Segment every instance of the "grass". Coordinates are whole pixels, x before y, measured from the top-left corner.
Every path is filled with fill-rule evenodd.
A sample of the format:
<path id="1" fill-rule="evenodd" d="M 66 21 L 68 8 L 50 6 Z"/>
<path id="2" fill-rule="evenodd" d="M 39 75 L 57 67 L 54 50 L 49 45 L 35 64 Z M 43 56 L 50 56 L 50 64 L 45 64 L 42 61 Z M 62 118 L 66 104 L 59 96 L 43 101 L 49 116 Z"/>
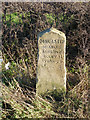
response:
<path id="1" fill-rule="evenodd" d="M 2 105 L 2 117 L 3 119 L 8 118 L 8 119 L 25 118 L 88 118 L 87 110 L 87 106 L 85 106 L 85 104 L 82 99 L 78 96 L 77 95 L 73 90 L 73 92 L 71 91 L 67 94 L 66 95 L 61 92 L 61 93 L 57 91 L 53 91 L 50 93 L 46 94 L 43 96 L 41 96 L 35 95 L 35 92 L 31 92 L 30 90 L 26 89 L 20 87 L 17 81 L 13 78 L 13 79 L 16 84 L 16 86 L 14 87 L 12 86 L 15 86 L 10 84 L 8 88 L 5 84 L 2 84 L 2 94 L 3 98 Z M 58 96 L 58 100 L 57 98 Z"/>
<path id="2" fill-rule="evenodd" d="M 17 86 L 16 88 L 8 87 L 4 85 L 2 86 L 3 98 L 3 107 L 2 118 L 7 118 L 11 119 L 14 118 L 35 118 L 50 117 L 59 115 L 55 113 L 52 108 L 52 104 L 50 103 L 46 100 L 38 96 L 35 96 L 35 93 L 32 93 L 30 91 L 26 90 L 25 92 L 25 89 L 23 93 L 23 91 L 19 85 L 18 84 L 17 82 Z M 32 97 L 31 93 L 32 94 L 34 95 Z M 10 115 L 13 114 L 13 116 Z"/>
<path id="3" fill-rule="evenodd" d="M 74 70 L 74 72 L 76 72 L 80 80 L 78 84 L 69 90 L 67 90 L 66 94 L 62 91 L 56 91 L 58 90 L 52 91 L 41 96 L 36 95 L 36 93 L 32 91 L 30 91 L 29 86 L 26 86 L 22 87 L 18 82 L 17 76 L 23 78 L 24 75 L 28 76 L 27 75 L 27 71 L 30 66 L 30 64 L 27 68 L 24 60 L 21 65 L 21 63 L 16 63 L 13 59 L 13 55 L 6 51 L 12 60 L 10 68 L 7 70 L 5 70 L 4 66 L 6 60 L 8 63 L 8 59 L 5 59 L 2 64 L 2 87 L 2 98 L 3 96 L 2 103 L 2 116 L 1 114 L 2 119 L 10 119 L 25 118 L 56 118 L 76 118 L 74 119 L 81 118 L 89 118 L 88 109 L 88 67 L 85 63 L 81 64 L 81 66 L 78 66 L 79 71 Z M 66 71 L 70 74 L 74 73 L 73 72 L 73 68 L 72 71 Z M 22 64 L 24 64 L 23 66 L 24 72 L 20 71 L 22 70 Z M 27 78 L 25 78 L 24 77 L 25 84 L 27 79 Z M 68 82 L 69 83 L 72 85 L 73 82 L 74 81 L 71 81 L 72 83 Z M 79 65 L 78 63 L 77 61 L 77 65 Z M 28 50 L 27 53 L 29 53 Z"/>

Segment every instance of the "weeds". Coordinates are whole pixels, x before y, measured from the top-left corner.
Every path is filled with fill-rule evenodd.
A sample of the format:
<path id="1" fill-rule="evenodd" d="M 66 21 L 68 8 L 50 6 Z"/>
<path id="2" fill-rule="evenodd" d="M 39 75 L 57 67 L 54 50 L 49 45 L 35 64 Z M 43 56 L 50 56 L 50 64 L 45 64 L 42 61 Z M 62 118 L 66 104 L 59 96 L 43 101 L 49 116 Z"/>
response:
<path id="1" fill-rule="evenodd" d="M 51 117 L 57 115 L 53 110 L 52 107 L 51 103 L 50 103 L 44 99 L 38 96 L 35 96 L 35 93 L 31 93 L 31 92 L 27 90 L 27 91 L 21 89 L 21 88 L 18 83 L 18 82 L 15 81 L 17 85 L 16 88 L 8 87 L 4 85 L 2 86 L 3 100 L 3 107 L 2 105 L 3 110 L 2 114 L 2 118 L 11 118 L 9 119 L 16 118 L 34 118 Z M 13 116 L 12 117 L 10 112 L 12 112 Z M 24 93 L 27 92 L 28 92 L 28 95 Z M 33 98 L 32 95 L 29 94 L 33 94 Z"/>
<path id="2" fill-rule="evenodd" d="M 51 96 L 50 92 L 49 94 L 42 97 L 35 95 L 35 93 L 30 91 L 27 88 L 26 90 L 20 87 L 17 81 L 14 79 L 16 83 L 16 86 L 14 88 L 11 86 L 8 87 L 3 84 L 2 87 L 3 102 L 2 103 L 2 118 L 10 118 L 8 119 L 17 118 L 53 118 L 51 117 L 58 118 L 66 117 L 69 118 L 86 118 L 88 117 L 87 114 L 84 114 L 86 107 L 81 98 L 78 97 L 77 94 L 72 95 L 72 93 L 71 92 L 65 95 L 59 93 L 55 94 L 57 92 L 54 92 L 54 96 Z M 62 98 L 59 96 L 57 96 L 57 94 L 63 96 Z M 60 97 L 60 99 L 57 99 L 57 97 Z M 80 111 L 80 116 L 79 114 Z"/>
<path id="3" fill-rule="evenodd" d="M 89 3 L 87 6 L 84 2 L 82 5 L 78 3 L 73 3 L 72 5 L 65 3 L 66 4 L 60 3 L 61 4 L 55 3 L 49 4 L 43 3 L 45 9 L 43 11 L 40 9 L 40 4 L 35 5 L 31 3 L 28 6 L 28 3 L 21 3 L 18 5 L 14 3 L 17 9 L 20 5 L 22 13 L 13 10 L 13 3 L 2 3 L 5 4 L 9 4 L 11 7 L 3 7 L 3 11 L 4 15 L 2 17 L 3 22 L 2 51 L 3 60 L 2 65 L 2 95 L 3 99 L 0 99 L 2 102 L 2 119 L 11 119 L 9 120 L 20 118 L 18 119 L 26 118 L 24 119 L 33 118 L 61 118 L 75 118 L 73 119 L 82 118 L 89 118 L 88 107 L 89 102 L 88 97 L 88 92 L 89 86 L 88 82 L 89 56 L 88 52 L 89 48 L 88 36 L 89 30 L 88 20 L 89 12 L 88 14 Z M 56 28 L 65 32 L 67 39 L 67 64 L 66 62 L 67 68 L 67 89 L 66 94 L 62 91 L 52 91 L 43 95 L 44 96 L 39 96 L 35 94 L 35 84 L 37 61 L 37 33 L 55 24 Z M 6 71 L 5 64 L 9 62 L 12 63 Z M 20 4 L 23 4 L 21 8 Z M 26 10 L 22 10 L 23 7 Z M 11 14 L 10 10 L 13 11 Z M 1 108 L 1 103 L 0 106 Z"/>

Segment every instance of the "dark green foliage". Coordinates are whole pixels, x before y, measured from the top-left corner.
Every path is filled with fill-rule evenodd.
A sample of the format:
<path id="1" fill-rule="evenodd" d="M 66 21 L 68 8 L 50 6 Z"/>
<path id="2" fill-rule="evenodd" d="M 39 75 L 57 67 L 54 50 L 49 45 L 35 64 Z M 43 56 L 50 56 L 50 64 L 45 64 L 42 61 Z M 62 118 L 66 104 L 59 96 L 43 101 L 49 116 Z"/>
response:
<path id="1" fill-rule="evenodd" d="M 56 24 L 56 27 L 60 24 L 58 23 L 62 24 L 64 29 L 66 30 L 67 29 L 67 25 L 71 27 L 72 27 L 73 30 L 75 28 L 76 30 L 76 26 L 75 21 L 72 20 L 74 20 L 74 16 L 72 15 L 68 16 L 68 15 L 63 13 L 59 14 L 58 12 L 58 18 L 57 15 L 51 13 L 49 14 L 47 13 L 45 14 L 47 22 L 52 26 L 54 25 L 52 24 Z M 69 24 L 72 23 L 72 25 Z"/>

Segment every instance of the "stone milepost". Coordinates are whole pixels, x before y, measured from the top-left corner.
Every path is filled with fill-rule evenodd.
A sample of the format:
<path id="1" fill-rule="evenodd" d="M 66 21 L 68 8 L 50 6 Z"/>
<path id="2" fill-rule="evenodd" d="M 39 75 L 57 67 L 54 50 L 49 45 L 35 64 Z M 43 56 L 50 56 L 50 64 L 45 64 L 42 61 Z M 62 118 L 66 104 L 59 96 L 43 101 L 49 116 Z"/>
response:
<path id="1" fill-rule="evenodd" d="M 54 28 L 49 28 L 51 29 L 48 29 L 44 31 L 39 33 L 38 38 L 38 57 L 37 74 L 37 81 L 38 79 L 36 87 L 37 94 L 43 94 L 43 93 L 57 89 L 58 91 L 58 89 L 62 90 L 60 89 L 65 89 L 66 91 L 66 76 L 65 59 L 65 53 L 66 39 L 65 34 L 63 32 L 59 31 Z"/>

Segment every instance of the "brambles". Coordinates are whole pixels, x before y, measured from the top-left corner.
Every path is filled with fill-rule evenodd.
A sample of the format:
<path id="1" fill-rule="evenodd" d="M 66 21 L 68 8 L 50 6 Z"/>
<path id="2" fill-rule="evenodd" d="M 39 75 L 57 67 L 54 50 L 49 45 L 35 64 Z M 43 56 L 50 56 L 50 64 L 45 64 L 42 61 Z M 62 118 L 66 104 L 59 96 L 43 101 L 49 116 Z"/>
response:
<path id="1" fill-rule="evenodd" d="M 3 112 L 2 117 L 6 119 L 6 116 L 11 117 L 10 119 L 15 118 L 24 118 L 24 117 L 28 118 L 33 117 L 42 118 L 49 117 L 47 118 L 53 117 L 57 118 L 60 117 L 65 118 L 63 117 L 84 118 L 88 118 L 88 88 L 89 88 L 88 84 L 89 52 L 89 11 L 89 3 L 43 3 L 43 10 L 40 3 L 34 4 L 36 3 L 3 3 L 3 15 L 2 19 L 3 23 L 2 36 L 2 52 L 3 60 L 2 75 L 2 79 L 5 84 L 2 83 L 3 103 L 5 105 L 10 107 L 8 108 L 3 108 Z M 67 92 L 64 96 L 59 92 L 55 92 L 51 94 L 48 94 L 48 97 L 44 98 L 37 96 L 37 99 L 35 99 L 30 91 L 35 91 L 35 80 L 36 76 L 37 58 L 37 33 L 43 31 L 51 26 L 55 27 L 59 30 L 65 33 L 67 38 L 66 55 L 67 78 Z M 11 63 L 10 69 L 5 70 L 3 65 L 9 62 Z"/>

